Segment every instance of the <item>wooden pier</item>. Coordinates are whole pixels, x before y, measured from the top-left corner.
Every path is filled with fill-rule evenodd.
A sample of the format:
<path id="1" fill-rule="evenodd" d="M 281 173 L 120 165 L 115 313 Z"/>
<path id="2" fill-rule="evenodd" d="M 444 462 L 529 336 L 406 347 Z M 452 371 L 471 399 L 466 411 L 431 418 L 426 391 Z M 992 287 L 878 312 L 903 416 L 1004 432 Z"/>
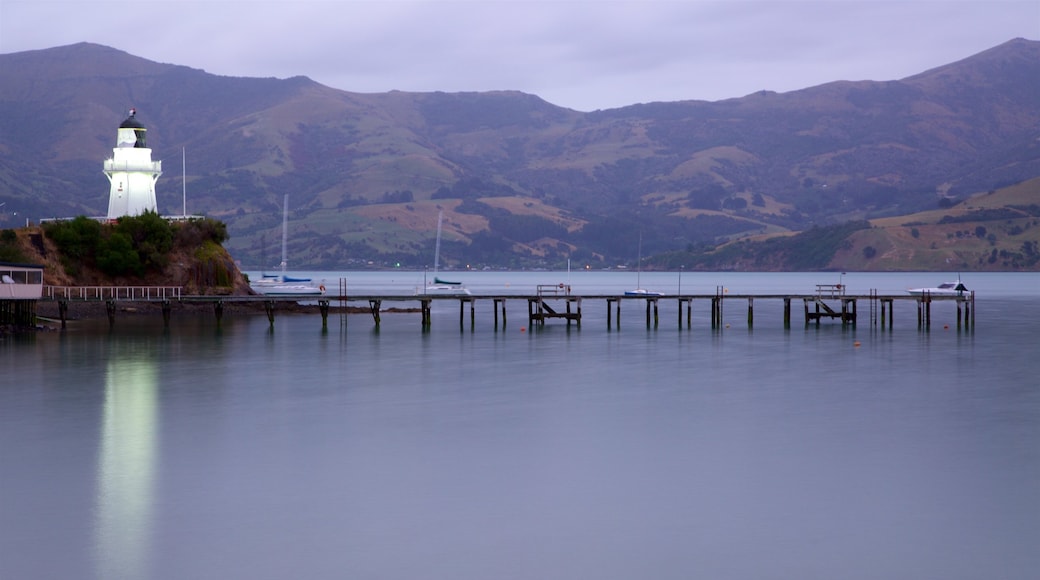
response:
<path id="1" fill-rule="evenodd" d="M 842 285 L 818 285 L 813 294 L 729 294 L 720 286 L 711 294 L 683 294 L 638 296 L 593 294 L 577 295 L 565 284 L 537 286 L 535 294 L 443 295 L 426 294 L 404 295 L 354 295 L 346 293 L 346 283 L 333 295 L 309 297 L 272 296 L 185 296 L 180 287 L 45 287 L 41 301 L 57 303 L 61 326 L 65 328 L 70 307 L 78 303 L 104 303 L 110 324 L 115 324 L 119 304 L 149 303 L 159 305 L 164 323 L 168 326 L 174 304 L 211 305 L 218 325 L 222 319 L 225 305 L 249 303 L 255 307 L 262 305 L 272 327 L 278 310 L 298 310 L 297 303 L 316 305 L 325 328 L 332 303 L 346 310 L 350 305 L 365 304 L 376 326 L 380 325 L 385 303 L 404 304 L 395 310 L 417 311 L 421 314 L 420 327 L 425 331 L 432 327 L 433 302 L 457 302 L 459 307 L 459 328 L 465 330 L 468 311 L 470 330 L 476 329 L 477 301 L 490 301 L 493 306 L 493 329 L 506 328 L 506 306 L 508 301 L 527 301 L 527 327 L 543 326 L 557 319 L 581 328 L 584 304 L 591 302 L 606 303 L 606 329 L 621 329 L 622 305 L 638 306 L 644 313 L 646 329 L 656 329 L 660 323 L 660 304 L 672 302 L 677 305 L 678 328 L 692 328 L 694 303 L 705 304 L 710 312 L 710 328 L 715 329 L 723 327 L 724 306 L 745 303 L 747 327 L 755 326 L 755 302 L 780 301 L 783 306 L 782 323 L 785 329 L 792 326 L 792 303 L 802 300 L 805 327 L 827 320 L 853 327 L 860 322 L 858 305 L 866 303 L 869 308 L 869 325 L 892 329 L 894 323 L 894 306 L 896 302 L 915 302 L 918 329 L 929 329 L 932 322 L 932 304 L 936 302 L 953 302 L 956 306 L 956 327 L 971 330 L 975 324 L 975 293 L 970 291 L 959 295 L 879 295 L 875 289 L 864 295 L 850 295 Z"/>

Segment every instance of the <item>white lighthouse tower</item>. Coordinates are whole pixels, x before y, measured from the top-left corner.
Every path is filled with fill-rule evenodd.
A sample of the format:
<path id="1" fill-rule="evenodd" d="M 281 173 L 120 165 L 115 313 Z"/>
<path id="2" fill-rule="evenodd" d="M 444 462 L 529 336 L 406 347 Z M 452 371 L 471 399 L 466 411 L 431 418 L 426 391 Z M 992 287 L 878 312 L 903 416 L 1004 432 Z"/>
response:
<path id="1" fill-rule="evenodd" d="M 147 211 L 157 212 L 155 188 L 155 184 L 161 173 L 161 161 L 152 161 L 151 152 L 146 143 L 146 128 L 135 118 L 136 110 L 131 108 L 128 116 L 121 124 L 117 133 L 117 142 L 111 159 L 105 160 L 103 171 L 110 181 L 110 195 L 107 216 L 110 220 L 129 215 L 139 215 Z"/>

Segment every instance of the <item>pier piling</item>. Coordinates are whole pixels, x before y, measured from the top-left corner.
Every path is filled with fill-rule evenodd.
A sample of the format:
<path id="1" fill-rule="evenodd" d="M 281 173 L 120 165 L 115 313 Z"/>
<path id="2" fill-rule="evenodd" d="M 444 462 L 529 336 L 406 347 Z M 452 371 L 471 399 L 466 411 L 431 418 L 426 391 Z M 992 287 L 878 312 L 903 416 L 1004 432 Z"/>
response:
<path id="1" fill-rule="evenodd" d="M 870 324 L 890 329 L 894 327 L 895 301 L 912 302 L 917 306 L 918 330 L 930 329 L 933 302 L 953 302 L 956 328 L 960 330 L 973 330 L 976 322 L 975 296 L 973 292 L 955 296 L 911 295 L 880 295 L 874 289 L 867 295 L 846 295 L 843 285 L 818 285 L 816 294 L 779 294 L 731 295 L 720 285 L 713 295 L 669 295 L 649 296 L 593 295 L 575 296 L 567 285 L 539 287 L 539 295 L 512 294 L 472 296 L 384 295 L 320 297 L 311 299 L 321 316 L 323 330 L 327 327 L 330 300 L 336 299 L 345 310 L 350 302 L 367 301 L 375 326 L 381 325 L 382 301 L 419 302 L 422 330 L 429 330 L 432 325 L 432 305 L 435 300 L 458 300 L 460 329 L 465 330 L 467 304 L 469 308 L 469 328 L 475 332 L 478 298 L 491 299 L 495 330 L 507 326 L 506 299 L 526 299 L 528 303 L 528 324 L 544 326 L 549 318 L 562 318 L 570 325 L 582 326 L 582 301 L 586 299 L 604 300 L 607 306 L 606 321 L 608 330 L 621 329 L 621 301 L 632 300 L 633 306 L 643 300 L 646 328 L 655 330 L 660 324 L 660 299 L 675 299 L 677 328 L 682 329 L 684 307 L 687 327 L 692 327 L 692 300 L 703 299 L 710 304 L 710 323 L 713 330 L 724 326 L 724 304 L 729 299 L 747 300 L 747 327 L 755 326 L 755 302 L 762 300 L 782 300 L 782 322 L 785 329 L 791 326 L 791 301 L 802 299 L 806 327 L 813 322 L 818 326 L 823 318 L 840 320 L 843 326 L 857 325 L 859 299 L 870 300 Z M 221 323 L 225 303 L 262 302 L 269 321 L 273 328 L 276 304 L 301 302 L 290 297 L 258 296 L 183 296 L 177 288 L 72 287 L 45 287 L 45 295 L 37 301 L 49 301 L 56 304 L 62 327 L 66 328 L 72 302 L 103 302 L 109 323 L 114 326 L 119 303 L 151 303 L 161 310 L 164 326 L 169 327 L 174 301 L 212 305 L 217 325 Z M 20 301 L 0 301 L 0 320 L 26 320 L 25 325 L 35 324 L 35 300 L 25 308 L 19 307 Z M 550 305 L 553 300 L 564 300 L 563 306 Z"/>

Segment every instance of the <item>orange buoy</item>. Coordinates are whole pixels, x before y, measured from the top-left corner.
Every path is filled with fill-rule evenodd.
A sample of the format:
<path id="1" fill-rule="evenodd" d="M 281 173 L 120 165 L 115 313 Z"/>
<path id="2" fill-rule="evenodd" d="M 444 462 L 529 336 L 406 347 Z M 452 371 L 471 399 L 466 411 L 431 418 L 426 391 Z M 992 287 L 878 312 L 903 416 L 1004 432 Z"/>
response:
<path id="1" fill-rule="evenodd" d="M 860 341 L 856 341 L 853 343 L 854 347 L 860 347 L 861 345 Z"/>

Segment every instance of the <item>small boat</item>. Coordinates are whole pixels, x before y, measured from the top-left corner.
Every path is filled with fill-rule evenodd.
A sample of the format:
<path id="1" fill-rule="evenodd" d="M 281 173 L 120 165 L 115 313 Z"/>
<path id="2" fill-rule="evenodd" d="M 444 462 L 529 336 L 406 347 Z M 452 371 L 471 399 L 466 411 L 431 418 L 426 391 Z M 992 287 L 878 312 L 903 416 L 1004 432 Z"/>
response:
<path id="1" fill-rule="evenodd" d="M 310 284 L 304 283 L 285 282 L 278 279 L 265 279 L 252 283 L 250 286 L 252 290 L 259 294 L 267 296 L 322 296 L 326 294 L 325 289 L 323 285 L 316 287 Z"/>
<path id="2" fill-rule="evenodd" d="M 283 204 L 282 247 L 281 274 L 277 275 L 262 272 L 260 279 L 250 284 L 251 289 L 255 292 L 267 296 L 320 296 L 325 295 L 325 285 L 313 286 L 310 278 L 291 277 L 285 274 L 287 263 L 287 230 L 288 208 L 288 194 L 285 194 Z"/>
<path id="3" fill-rule="evenodd" d="M 623 292 L 625 296 L 648 297 L 655 297 L 662 296 L 662 294 L 658 292 L 648 290 L 641 287 L 641 266 L 642 256 L 641 251 L 642 235 L 640 232 L 638 250 L 637 273 L 637 288 Z"/>
<path id="4" fill-rule="evenodd" d="M 424 287 L 421 293 L 423 294 L 442 295 L 469 295 L 472 293 L 466 288 L 459 284 L 444 284 L 432 283 Z"/>
<path id="5" fill-rule="evenodd" d="M 957 282 L 951 282 L 943 283 L 935 287 L 927 288 L 912 288 L 907 290 L 909 294 L 914 295 L 947 296 L 960 296 L 969 291 L 958 276 Z"/>
<path id="6" fill-rule="evenodd" d="M 435 250 L 434 275 L 433 282 L 425 283 L 423 288 L 416 294 L 453 295 L 469 295 L 472 293 L 463 286 L 461 282 L 450 281 L 442 279 L 437 276 L 439 265 L 439 257 L 443 216 L 443 211 L 441 210 L 438 215 L 438 221 Z"/>

